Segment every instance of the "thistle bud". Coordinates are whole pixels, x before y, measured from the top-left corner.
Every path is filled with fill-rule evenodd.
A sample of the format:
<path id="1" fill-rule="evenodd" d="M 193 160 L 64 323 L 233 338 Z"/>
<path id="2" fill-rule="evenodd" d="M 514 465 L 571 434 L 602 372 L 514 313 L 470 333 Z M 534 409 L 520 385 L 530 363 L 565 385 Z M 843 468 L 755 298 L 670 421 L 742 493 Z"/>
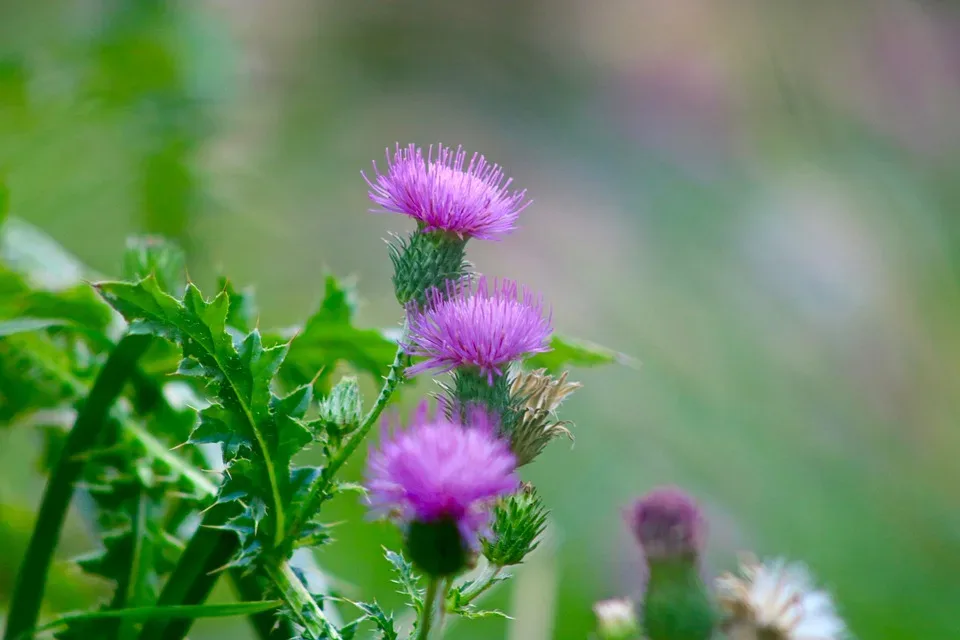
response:
<path id="1" fill-rule="evenodd" d="M 519 492 L 499 501 L 493 511 L 492 535 L 482 540 L 483 554 L 492 565 L 502 567 L 519 564 L 539 545 L 539 540 L 547 525 L 547 513 L 541 500 L 532 486 L 528 484 Z"/>
<path id="2" fill-rule="evenodd" d="M 633 604 L 627 599 L 611 599 L 596 603 L 593 608 L 597 621 L 597 634 L 600 640 L 632 640 L 640 636 L 640 628 Z"/>
<path id="3" fill-rule="evenodd" d="M 716 621 L 716 616 L 700 575 L 699 558 L 704 539 L 705 522 L 698 507 L 691 497 L 677 488 L 661 488 L 653 491 L 637 501 L 630 513 L 629 524 L 644 552 L 649 569 L 649 578 L 643 600 L 643 614 L 645 631 L 649 640 L 706 640 L 712 636 Z"/>
<path id="4" fill-rule="evenodd" d="M 357 378 L 353 376 L 344 376 L 331 390 L 325 399 L 320 402 L 318 419 L 320 428 L 336 441 L 355 430 L 359 426 L 363 414 L 362 401 Z"/>
<path id="5" fill-rule="evenodd" d="M 698 506 L 693 499 L 681 490 L 671 487 L 654 489 L 635 503 L 629 517 L 631 529 L 643 550 L 648 563 L 678 559 L 685 559 L 697 560 L 705 537 L 705 522 Z"/>

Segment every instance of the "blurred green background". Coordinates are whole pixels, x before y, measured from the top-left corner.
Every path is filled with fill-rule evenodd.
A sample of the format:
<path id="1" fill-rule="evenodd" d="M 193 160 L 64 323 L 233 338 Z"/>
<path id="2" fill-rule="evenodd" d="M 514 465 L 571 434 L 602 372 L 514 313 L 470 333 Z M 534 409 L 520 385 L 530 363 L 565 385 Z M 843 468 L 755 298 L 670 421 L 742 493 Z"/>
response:
<path id="1" fill-rule="evenodd" d="M 209 284 L 220 271 L 258 289 L 265 326 L 296 324 L 310 312 L 321 294 L 323 269 L 357 277 L 365 299 L 363 322 L 388 327 L 397 321 L 383 236 L 407 225 L 399 216 L 371 215 L 360 171 L 396 142 L 462 144 L 501 164 L 534 199 L 517 232 L 501 244 L 472 242 L 469 255 L 483 272 L 519 278 L 552 300 L 557 329 L 630 353 L 643 365 L 574 372 L 585 385 L 563 414 L 577 422 L 575 448 L 556 444 L 526 472 L 554 512 L 550 540 L 490 602 L 508 609 L 516 620 L 459 623 L 449 638 L 584 639 L 592 624 L 591 602 L 640 588 L 641 566 L 622 524 L 622 507 L 655 484 L 679 483 L 700 498 L 711 521 L 709 572 L 731 567 L 740 548 L 805 560 L 836 597 L 854 632 L 862 638 L 959 638 L 960 589 L 960 190 L 960 7 L 947 1 L 492 0 L 487 2 L 372 0 L 140 0 L 1 0 L 0 5 L 0 168 L 10 187 L 12 213 L 37 224 L 98 271 L 116 275 L 126 235 L 145 231 L 169 234 L 187 245 L 192 278 Z M 7 598 L 44 480 L 36 470 L 38 434 L 16 428 L 0 432 L 0 600 Z M 317 558 L 343 585 L 397 604 L 378 545 L 398 541 L 391 527 L 360 522 L 361 507 L 341 498 L 330 518 L 350 520 Z M 61 546 L 62 569 L 47 593 L 51 611 L 86 606 L 101 588 L 67 567 L 69 557 L 92 546 L 77 518 Z M 195 639 L 252 638 L 238 620 L 196 625 Z"/>

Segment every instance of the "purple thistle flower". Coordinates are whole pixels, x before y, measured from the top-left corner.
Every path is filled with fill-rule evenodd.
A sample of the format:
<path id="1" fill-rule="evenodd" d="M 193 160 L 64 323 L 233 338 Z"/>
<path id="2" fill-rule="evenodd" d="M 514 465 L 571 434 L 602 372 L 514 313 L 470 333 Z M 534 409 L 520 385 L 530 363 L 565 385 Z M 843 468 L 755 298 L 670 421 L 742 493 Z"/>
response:
<path id="1" fill-rule="evenodd" d="M 408 355 L 422 357 L 427 359 L 407 369 L 407 375 L 412 376 L 426 371 L 447 372 L 459 367 L 475 367 L 492 382 L 495 375 L 503 375 L 505 366 L 524 355 L 548 351 L 552 328 L 550 315 L 544 316 L 543 301 L 525 287 L 521 289 L 514 280 L 495 280 L 490 288 L 486 277 L 480 277 L 475 286 L 468 281 L 447 282 L 446 296 L 436 288 L 427 293 L 427 303 L 424 308 L 411 307 L 408 313 L 409 335 L 404 347 Z"/>
<path id="2" fill-rule="evenodd" d="M 495 164 L 489 164 L 483 156 L 475 153 L 464 168 L 467 155 L 460 146 L 455 150 L 438 144 L 436 158 L 432 144 L 425 159 L 421 149 L 412 144 L 402 149 L 398 143 L 392 157 L 387 148 L 388 171 L 382 175 L 374 162 L 375 182 L 361 172 L 370 188 L 369 197 L 386 211 L 408 215 L 418 220 L 426 231 L 445 231 L 459 236 L 493 240 L 512 231 L 520 212 L 531 203 L 525 200 L 526 191 L 509 190 L 512 180 L 505 177 L 502 168 Z"/>
<path id="3" fill-rule="evenodd" d="M 471 549 L 477 548 L 480 535 L 488 530 L 490 519 L 490 505 L 497 498 L 517 491 L 520 482 L 515 471 L 516 461 L 507 444 L 496 437 L 493 427 L 482 412 L 472 413 L 466 428 L 439 415 L 430 416 L 422 403 L 409 429 L 384 438 L 379 448 L 371 452 L 367 466 L 368 498 L 373 516 L 396 516 L 406 523 L 432 524 L 445 521 L 453 522 L 459 531 L 463 547 Z"/>
<path id="4" fill-rule="evenodd" d="M 633 506 L 628 515 L 628 522 L 648 561 L 687 557 L 698 557 L 703 545 L 706 527 L 704 518 L 697 503 L 688 494 L 676 487 L 662 487 L 653 490 L 638 500 Z"/>

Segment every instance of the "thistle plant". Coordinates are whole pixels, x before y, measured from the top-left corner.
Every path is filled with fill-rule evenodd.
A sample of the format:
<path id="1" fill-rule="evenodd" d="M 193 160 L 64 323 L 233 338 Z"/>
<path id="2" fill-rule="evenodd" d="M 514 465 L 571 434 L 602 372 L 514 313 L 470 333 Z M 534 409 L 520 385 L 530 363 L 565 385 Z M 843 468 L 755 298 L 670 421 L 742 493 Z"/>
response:
<path id="1" fill-rule="evenodd" d="M 130 239 L 120 279 L 105 279 L 75 262 L 57 245 L 24 222 L 0 217 L 4 251 L 0 255 L 0 421 L 33 422 L 42 411 L 47 428 L 49 477 L 27 552 L 21 562 L 3 637 L 12 640 L 34 637 L 181 640 L 198 617 L 246 615 L 259 639 L 347 640 L 372 633 L 383 638 L 440 638 L 451 621 L 503 614 L 480 608 L 480 600 L 533 551 L 548 524 L 549 512 L 533 486 L 522 481 L 520 466 L 531 463 L 554 437 L 570 433 L 555 411 L 579 385 L 568 381 L 565 365 L 611 362 L 610 352 L 557 336 L 542 298 L 511 280 L 492 281 L 473 271 L 465 256 L 469 240 L 500 240 L 512 230 L 529 202 L 499 167 L 461 149 L 396 146 L 384 171 L 365 178 L 377 209 L 413 217 L 417 228 L 389 245 L 400 331 L 355 326 L 356 292 L 331 274 L 324 278 L 317 311 L 299 327 L 277 331 L 261 327 L 254 293 L 221 277 L 212 296 L 187 279 L 185 254 L 173 243 L 158 237 Z M 365 502 L 371 517 L 391 520 L 402 532 L 403 547 L 385 550 L 410 611 L 385 611 L 378 603 L 310 587 L 328 583 L 310 551 L 334 542 L 325 508 L 332 500 L 357 500 Z M 77 560 L 83 570 L 112 582 L 112 595 L 90 610 L 41 620 L 46 580 L 68 508 L 76 497 L 89 528 L 99 535 L 98 547 Z M 383 419 L 404 385 L 428 373 L 439 376 L 440 393 L 428 395 L 406 419 Z M 30 270 L 56 261 L 77 265 L 75 283 L 53 287 Z M 352 458 L 369 449 L 363 486 L 343 480 L 343 472 Z M 231 605 L 205 603 L 219 580 L 229 581 L 238 601 Z M 362 376 L 380 386 L 372 400 L 361 395 Z M 378 442 L 369 442 L 377 424 L 384 425 Z"/>
<path id="2" fill-rule="evenodd" d="M 416 228 L 404 237 L 395 234 L 385 259 L 392 261 L 399 330 L 356 326 L 356 291 L 330 274 L 323 279 L 317 310 L 301 326 L 276 331 L 260 326 L 255 294 L 221 277 L 212 296 L 186 277 L 186 257 L 176 244 L 156 236 L 129 241 L 120 279 L 107 279 L 86 269 L 41 232 L 5 214 L 6 196 L 0 197 L 0 423 L 38 423 L 44 426 L 47 483 L 12 594 L 3 640 L 38 638 L 125 640 L 183 640 L 197 618 L 245 615 L 259 640 L 351 640 L 360 638 L 439 640 L 456 620 L 506 615 L 483 607 L 481 601 L 536 550 L 550 521 L 548 506 L 523 474 L 554 438 L 571 435 L 571 425 L 557 414 L 562 404 L 580 385 L 568 378 L 567 366 L 616 362 L 614 353 L 554 334 L 552 314 L 541 296 L 511 279 L 491 280 L 473 270 L 465 255 L 470 240 L 499 240 L 513 230 L 529 202 L 496 165 L 461 149 L 396 146 L 384 171 L 367 178 L 370 199 L 382 210 L 412 217 Z M 705 640 L 721 633 L 734 640 L 835 640 L 847 632 L 830 599 L 797 563 L 747 561 L 712 585 L 701 575 L 707 524 L 695 500 L 677 488 L 650 491 L 628 510 L 627 523 L 645 555 L 649 580 L 639 603 L 618 597 L 596 604 L 598 639 Z M 371 517 L 397 526 L 402 544 L 384 553 L 406 605 L 388 612 L 375 600 L 335 592 L 312 551 L 335 542 L 327 508 L 331 501 L 360 499 Z M 96 547 L 76 560 L 79 568 L 112 584 L 108 597 L 88 610 L 42 618 L 48 573 L 72 502 L 97 540 Z M 415 393 L 412 383 L 427 376 L 437 384 L 412 411 L 388 406 Z M 353 458 L 368 450 L 363 484 L 346 481 L 343 473 Z M 237 602 L 209 605 L 207 598 L 220 580 L 230 583 Z M 72 280 L 41 271 L 51 264 L 64 265 Z M 363 377 L 379 388 L 371 400 L 360 392 Z"/>
<path id="3" fill-rule="evenodd" d="M 624 597 L 598 602 L 595 606 L 598 640 L 705 640 L 724 636 L 730 640 L 841 640 L 850 637 L 828 593 L 815 587 L 805 567 L 780 559 L 762 563 L 748 554 L 743 557 L 738 572 L 724 574 L 711 585 L 703 578 L 701 560 L 706 539 L 706 520 L 695 500 L 680 488 L 669 486 L 654 489 L 636 501 L 627 512 L 627 522 L 643 553 L 647 566 L 647 582 L 639 603 L 640 621 L 634 613 L 635 604 Z"/>

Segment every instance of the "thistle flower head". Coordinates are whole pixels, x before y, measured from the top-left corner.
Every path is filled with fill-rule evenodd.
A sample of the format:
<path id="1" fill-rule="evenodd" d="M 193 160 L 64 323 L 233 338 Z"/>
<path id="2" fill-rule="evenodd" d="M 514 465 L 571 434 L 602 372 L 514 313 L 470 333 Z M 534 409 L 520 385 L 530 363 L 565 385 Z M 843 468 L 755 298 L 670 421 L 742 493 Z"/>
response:
<path id="1" fill-rule="evenodd" d="M 395 516 L 407 525 L 455 524 L 463 548 L 477 549 L 480 535 L 489 528 L 491 506 L 496 498 L 510 494 L 520 485 L 515 470 L 515 459 L 505 443 L 496 437 L 492 426 L 484 420 L 482 412 L 471 414 L 469 424 L 463 426 L 438 415 L 430 417 L 424 404 L 416 415 L 410 428 L 387 437 L 368 459 L 367 482 L 371 512 L 377 516 Z"/>
<path id="2" fill-rule="evenodd" d="M 837 640 L 848 637 L 845 625 L 838 615 L 828 593 L 815 588 L 805 567 L 797 563 L 788 563 L 781 559 L 762 564 L 751 558 L 743 559 L 737 575 L 727 573 L 716 581 L 718 599 L 721 607 L 728 616 L 727 622 L 729 637 L 737 639 L 788 640 Z"/>
<path id="3" fill-rule="evenodd" d="M 664 560 L 699 557 L 705 534 L 705 521 L 697 504 L 689 495 L 676 487 L 664 487 L 653 490 L 638 500 L 634 505 L 628 516 L 630 526 L 642 548 L 649 563 Z"/>
<path id="4" fill-rule="evenodd" d="M 448 282 L 445 293 L 435 289 L 428 293 L 427 303 L 423 308 L 411 307 L 408 312 L 409 336 L 405 348 L 408 355 L 422 357 L 426 360 L 409 368 L 406 374 L 414 375 L 427 371 L 446 372 L 458 368 L 471 368 L 481 371 L 492 384 L 494 376 L 502 376 L 507 364 L 525 355 L 549 350 L 549 339 L 552 332 L 550 315 L 544 316 L 543 300 L 511 280 L 494 280 L 491 285 L 484 276 L 474 283 L 464 280 L 456 283 Z"/>
<path id="5" fill-rule="evenodd" d="M 374 162 L 375 180 L 363 175 L 370 188 L 369 198 L 386 211 L 408 215 L 419 221 L 425 231 L 442 231 L 465 237 L 494 240 L 513 230 L 520 212 L 529 205 L 524 191 L 510 190 L 512 179 L 507 179 L 499 165 L 488 163 L 483 156 L 475 153 L 467 161 L 467 154 L 460 146 L 455 150 L 442 145 L 430 146 L 425 159 L 422 149 L 411 144 L 404 148 L 397 144 L 393 154 L 387 149 L 387 172 L 381 173 Z"/>

